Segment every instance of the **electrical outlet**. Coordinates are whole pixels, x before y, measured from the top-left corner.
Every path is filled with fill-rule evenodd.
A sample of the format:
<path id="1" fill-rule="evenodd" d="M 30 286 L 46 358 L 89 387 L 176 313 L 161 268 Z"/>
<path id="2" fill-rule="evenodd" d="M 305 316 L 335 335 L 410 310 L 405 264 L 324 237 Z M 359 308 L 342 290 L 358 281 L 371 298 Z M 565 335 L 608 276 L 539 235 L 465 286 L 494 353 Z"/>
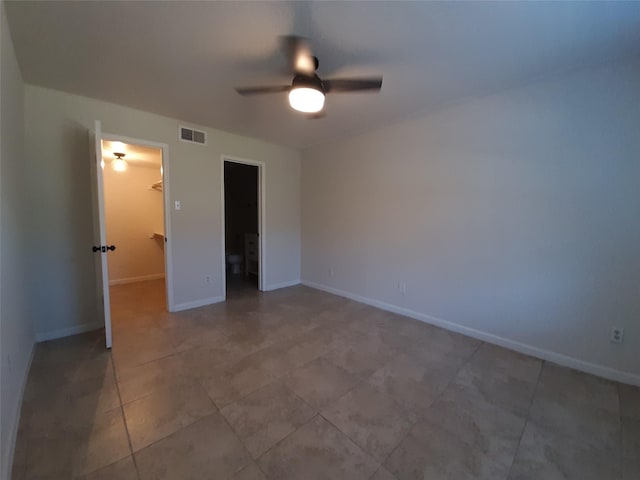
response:
<path id="1" fill-rule="evenodd" d="M 624 332 L 622 328 L 618 327 L 612 327 L 610 333 L 610 341 L 614 343 L 622 343 L 623 341 Z"/>
<path id="2" fill-rule="evenodd" d="M 175 210 L 177 211 L 181 210 L 181 201 L 179 200 L 175 200 L 174 205 L 175 203 Z"/>
<path id="3" fill-rule="evenodd" d="M 406 294 L 406 283 L 401 281 L 397 283 L 397 289 L 401 294 L 403 296 L 407 295 Z"/>
<path id="4" fill-rule="evenodd" d="M 334 270 L 333 268 L 329 268 L 328 273 L 329 271 L 329 276 L 332 277 L 334 276 Z"/>
<path id="5" fill-rule="evenodd" d="M 211 275 L 206 275 L 205 278 L 205 283 L 210 284 L 212 282 L 212 278 Z"/>

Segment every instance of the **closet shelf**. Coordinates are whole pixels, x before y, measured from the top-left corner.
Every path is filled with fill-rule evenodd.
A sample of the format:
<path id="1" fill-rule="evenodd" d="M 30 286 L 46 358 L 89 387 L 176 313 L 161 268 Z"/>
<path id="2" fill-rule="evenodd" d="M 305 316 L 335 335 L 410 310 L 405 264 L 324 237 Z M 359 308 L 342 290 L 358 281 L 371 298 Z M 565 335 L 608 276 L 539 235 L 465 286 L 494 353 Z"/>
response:
<path id="1" fill-rule="evenodd" d="M 163 190 L 163 181 L 161 180 L 152 184 L 150 188 L 153 190 L 159 191 L 162 192 Z"/>

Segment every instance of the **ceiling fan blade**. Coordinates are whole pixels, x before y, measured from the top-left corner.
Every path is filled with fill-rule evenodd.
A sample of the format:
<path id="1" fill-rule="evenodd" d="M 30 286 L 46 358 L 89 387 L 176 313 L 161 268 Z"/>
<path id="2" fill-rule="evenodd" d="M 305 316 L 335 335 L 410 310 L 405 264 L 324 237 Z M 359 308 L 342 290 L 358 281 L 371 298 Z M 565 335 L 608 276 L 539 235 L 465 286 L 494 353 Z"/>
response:
<path id="1" fill-rule="evenodd" d="M 317 67 L 317 60 L 313 55 L 308 40 L 302 37 L 294 36 L 282 36 L 281 43 L 290 71 L 297 74 L 313 75 Z"/>
<path id="2" fill-rule="evenodd" d="M 382 77 L 373 77 L 369 78 L 339 79 L 331 79 L 321 81 L 326 92 L 341 92 L 362 91 L 373 90 L 380 91 L 382 84 Z"/>
<path id="3" fill-rule="evenodd" d="M 276 93 L 287 92 L 291 88 L 290 85 L 283 85 L 279 86 L 267 86 L 245 87 L 236 87 L 235 90 L 241 95 L 248 95 L 261 94 Z"/>

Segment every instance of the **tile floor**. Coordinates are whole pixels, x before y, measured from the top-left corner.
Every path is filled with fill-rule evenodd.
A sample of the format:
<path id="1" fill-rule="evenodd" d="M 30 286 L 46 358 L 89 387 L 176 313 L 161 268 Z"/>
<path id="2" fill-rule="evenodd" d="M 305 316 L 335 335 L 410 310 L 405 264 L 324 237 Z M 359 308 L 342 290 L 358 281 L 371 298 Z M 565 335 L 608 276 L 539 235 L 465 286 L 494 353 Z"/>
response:
<path id="1" fill-rule="evenodd" d="M 37 479 L 273 479 L 385 479 L 638 480 L 640 476 L 640 390 L 567 369 L 328 294 L 300 286 L 263 294 L 249 288 L 230 293 L 228 302 L 174 314 L 165 313 L 162 282 L 113 287 L 114 348 L 105 352 L 101 331 L 38 344 L 27 387 L 15 455 L 13 479 Z"/>

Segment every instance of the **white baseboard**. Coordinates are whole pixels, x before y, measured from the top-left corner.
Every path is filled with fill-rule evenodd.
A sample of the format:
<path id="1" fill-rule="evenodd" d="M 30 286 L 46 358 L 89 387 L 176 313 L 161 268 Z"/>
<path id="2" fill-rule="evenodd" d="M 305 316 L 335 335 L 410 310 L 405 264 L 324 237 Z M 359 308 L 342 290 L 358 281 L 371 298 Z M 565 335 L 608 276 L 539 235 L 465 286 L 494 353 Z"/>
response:
<path id="1" fill-rule="evenodd" d="M 270 291 L 293 286 L 298 285 L 302 282 L 298 279 L 296 280 L 283 282 L 272 284 L 270 284 L 263 288 L 263 291 Z"/>
<path id="2" fill-rule="evenodd" d="M 601 365 L 589 362 L 556 352 L 551 351 L 461 325 L 399 306 L 306 280 L 301 280 L 303 285 L 337 295 L 387 311 L 409 317 L 448 330 L 458 333 L 544 360 L 611 380 L 632 385 L 640 386 L 640 375 L 615 369 Z"/>
<path id="3" fill-rule="evenodd" d="M 15 450 L 20 422 L 21 417 L 23 400 L 29 374 L 35 351 L 35 343 L 32 344 L 28 362 L 24 371 L 20 389 L 17 407 L 17 410 L 13 416 L 14 422 L 10 429 L 11 433 L 9 439 L 9 445 L 6 452 L 1 452 L 4 456 L 1 463 L 2 467 L 1 478 L 10 480 L 14 461 Z"/>
<path id="4" fill-rule="evenodd" d="M 225 300 L 225 296 L 215 296 L 217 297 L 212 297 L 194 301 L 190 302 L 181 303 L 173 306 L 173 312 L 176 312 L 200 307 L 217 303 L 221 302 Z"/>
<path id="5" fill-rule="evenodd" d="M 58 330 L 53 331 L 36 333 L 36 341 L 41 342 L 55 339 L 78 334 L 87 332 L 99 329 L 104 327 L 104 322 L 93 322 L 95 323 L 84 324 L 76 326 Z"/>
<path id="6" fill-rule="evenodd" d="M 109 284 L 110 286 L 126 284 L 139 282 L 153 280 L 162 279 L 166 278 L 164 273 L 159 274 L 153 274 L 141 276 L 124 278 L 118 279 L 110 279 Z"/>

